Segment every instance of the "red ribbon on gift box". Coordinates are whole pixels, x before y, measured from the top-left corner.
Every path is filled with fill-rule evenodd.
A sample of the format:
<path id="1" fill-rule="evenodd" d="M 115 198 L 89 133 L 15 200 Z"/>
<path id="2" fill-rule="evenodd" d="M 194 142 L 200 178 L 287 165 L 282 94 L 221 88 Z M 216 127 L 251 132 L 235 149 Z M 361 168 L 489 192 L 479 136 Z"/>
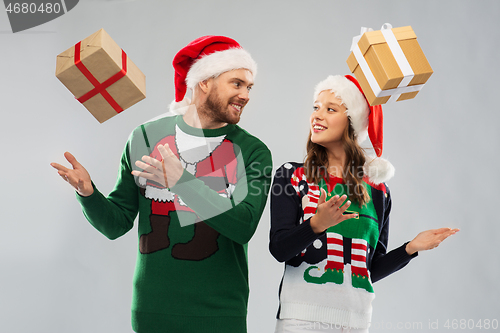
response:
<path id="1" fill-rule="evenodd" d="M 126 75 L 127 71 L 127 57 L 126 53 L 122 49 L 122 69 L 117 73 L 102 83 L 101 83 L 95 78 L 81 61 L 80 55 L 81 47 L 81 42 L 78 42 L 75 46 L 75 64 L 85 77 L 93 84 L 95 88 L 85 94 L 77 99 L 81 104 L 98 94 L 101 94 L 105 99 L 113 108 L 118 114 L 124 110 L 113 98 L 106 90 L 110 86 Z"/>

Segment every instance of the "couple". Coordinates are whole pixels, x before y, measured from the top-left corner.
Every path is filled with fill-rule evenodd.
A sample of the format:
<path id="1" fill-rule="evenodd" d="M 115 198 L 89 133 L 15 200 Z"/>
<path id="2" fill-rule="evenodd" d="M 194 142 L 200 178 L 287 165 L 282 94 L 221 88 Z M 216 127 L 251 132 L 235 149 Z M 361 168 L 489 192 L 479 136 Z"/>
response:
<path id="1" fill-rule="evenodd" d="M 164 117 L 143 124 L 133 131 L 124 150 L 117 182 L 112 192 L 106 197 L 98 191 L 84 167 L 69 153 L 64 153 L 72 168 L 52 163 L 62 178 L 75 188 L 85 216 L 93 226 L 110 239 L 120 237 L 131 229 L 138 213 L 139 251 L 135 273 L 132 312 L 132 325 L 135 332 L 204 332 L 231 333 L 246 332 L 246 315 L 249 290 L 248 285 L 247 244 L 255 231 L 266 203 L 271 177 L 271 154 L 266 145 L 236 125 L 249 98 L 257 66 L 251 57 L 235 40 L 221 36 L 205 36 L 195 40 L 179 51 L 174 58 L 175 80 L 175 99 L 170 108 L 178 116 Z M 320 331 L 331 332 L 346 330 L 366 333 L 371 317 L 372 283 L 405 266 L 419 251 L 431 249 L 457 230 L 447 228 L 425 231 L 399 248 L 387 253 L 388 226 L 391 198 L 385 182 L 393 169 L 387 161 L 376 158 L 370 164 L 358 144 L 367 137 L 368 125 L 377 126 L 376 113 L 380 111 L 370 109 L 356 80 L 349 76 L 330 76 L 316 87 L 305 163 L 286 163 L 276 171 L 272 190 L 270 250 L 276 259 L 287 264 L 282 282 L 276 332 Z M 381 142 L 371 136 L 377 155 L 381 155 Z M 185 96 L 188 88 L 192 91 L 192 102 Z M 328 323 L 324 325 L 313 327 L 317 323 Z"/>

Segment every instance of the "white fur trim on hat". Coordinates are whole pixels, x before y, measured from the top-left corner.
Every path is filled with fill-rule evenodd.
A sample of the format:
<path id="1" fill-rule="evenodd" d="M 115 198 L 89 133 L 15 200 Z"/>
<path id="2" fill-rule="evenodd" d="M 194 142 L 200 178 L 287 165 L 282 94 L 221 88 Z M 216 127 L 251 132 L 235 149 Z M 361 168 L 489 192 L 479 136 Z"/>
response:
<path id="1" fill-rule="evenodd" d="M 257 71 L 257 66 L 255 62 L 247 51 L 241 48 L 232 48 L 225 50 L 212 53 L 201 58 L 194 63 L 189 70 L 186 79 L 187 88 L 193 89 L 200 82 L 212 77 L 216 77 L 225 72 L 236 69 L 248 69 L 253 75 L 255 78 Z"/>
<path id="2" fill-rule="evenodd" d="M 383 158 L 379 157 L 374 158 L 369 161 L 367 161 L 371 158 L 367 156 L 367 160 L 363 168 L 364 173 L 369 179 L 369 180 L 375 184 L 379 184 L 387 181 L 393 177 L 395 173 L 395 169 L 393 165 L 387 160 Z"/>
<path id="3" fill-rule="evenodd" d="M 368 136 L 368 130 L 367 132 L 368 124 L 369 108 L 365 98 L 355 84 L 345 77 L 340 75 L 333 76 L 331 75 L 316 85 L 314 95 L 314 100 L 316 101 L 320 93 L 325 90 L 329 90 L 335 94 L 337 98 L 339 98 L 347 108 L 347 114 L 349 117 L 354 130 L 357 136 L 358 143 L 362 143 Z"/>
<path id="4" fill-rule="evenodd" d="M 186 112 L 188 108 L 191 103 L 191 101 L 188 97 L 184 97 L 184 99 L 180 102 L 178 102 L 172 101 L 169 107 L 170 112 L 171 112 L 178 115 L 184 115 Z"/>

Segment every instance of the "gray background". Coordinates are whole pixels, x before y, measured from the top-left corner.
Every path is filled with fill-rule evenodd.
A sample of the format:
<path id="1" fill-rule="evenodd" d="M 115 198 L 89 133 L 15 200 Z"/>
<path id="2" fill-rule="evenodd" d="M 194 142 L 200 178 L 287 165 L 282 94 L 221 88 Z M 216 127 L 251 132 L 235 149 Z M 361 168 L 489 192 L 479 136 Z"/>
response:
<path id="1" fill-rule="evenodd" d="M 174 95 L 171 61 L 176 51 L 193 39 L 206 34 L 223 34 L 237 39 L 260 64 L 256 84 L 240 125 L 266 142 L 273 153 L 275 169 L 287 161 L 303 160 L 314 85 L 329 74 L 348 74 L 347 59 L 352 38 L 364 25 L 378 30 L 387 21 L 395 27 L 411 25 L 435 73 L 416 99 L 385 106 L 385 156 L 396 166 L 396 175 L 390 182 L 393 204 L 389 247 L 393 248 L 414 237 L 419 231 L 444 226 L 460 227 L 462 231 L 431 252 L 424 252 L 406 268 L 376 284 L 372 332 L 430 330 L 438 332 L 455 331 L 444 327 L 447 320 L 466 320 L 469 325 L 499 318 L 498 218 L 495 210 L 499 202 L 499 166 L 498 59 L 500 31 L 496 25 L 500 11 L 499 1 L 429 1 L 187 1 L 81 1 L 74 9 L 52 22 L 12 35 L 5 11 L 0 10 L 0 104 L 1 116 L 0 149 L 2 153 L 0 205 L 0 332 L 129 332 L 132 280 L 137 248 L 137 227 L 116 241 L 108 241 L 85 220 L 71 190 L 48 164 L 53 161 L 64 163 L 63 151 L 71 151 L 90 172 L 95 183 L 104 194 L 113 188 L 124 143 L 135 126 L 165 112 Z M 147 76 L 147 99 L 100 125 L 54 76 L 56 55 L 103 27 Z M 251 333 L 272 332 L 274 328 L 278 288 L 283 268 L 268 252 L 269 208 L 267 208 L 249 248 L 251 294 L 249 303 L 248 326 Z"/>

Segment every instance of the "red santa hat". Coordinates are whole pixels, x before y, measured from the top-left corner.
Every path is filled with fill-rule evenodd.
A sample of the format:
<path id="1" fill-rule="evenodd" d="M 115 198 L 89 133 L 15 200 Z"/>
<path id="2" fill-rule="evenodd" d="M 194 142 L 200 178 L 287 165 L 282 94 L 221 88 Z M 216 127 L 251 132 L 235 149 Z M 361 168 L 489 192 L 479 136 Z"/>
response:
<path id="1" fill-rule="evenodd" d="M 184 114 L 191 101 L 186 96 L 187 88 L 193 90 L 198 83 L 212 77 L 216 77 L 225 72 L 236 69 L 246 69 L 250 71 L 255 78 L 257 71 L 257 65 L 248 52 L 241 47 L 235 40 L 224 36 L 204 36 L 194 40 L 176 54 L 173 61 L 173 65 L 175 72 L 174 80 L 175 88 L 175 99 L 170 106 L 170 110 L 175 113 L 180 114 Z"/>
<path id="2" fill-rule="evenodd" d="M 353 77 L 349 75 L 343 76 L 338 75 L 334 76 L 329 76 L 315 87 L 314 100 L 317 100 L 318 96 L 322 91 L 327 90 L 335 93 L 336 97 L 342 100 L 347 109 L 346 112 L 350 119 L 351 124 L 357 137 L 358 143 L 361 143 L 369 136 L 376 155 L 373 159 L 367 156 L 367 161 L 364 166 L 364 172 L 373 183 L 378 184 L 386 181 L 393 177 L 395 170 L 392 164 L 385 159 L 381 158 L 383 147 L 383 115 L 381 105 L 373 106 L 369 105 L 363 92 L 357 80 Z"/>

